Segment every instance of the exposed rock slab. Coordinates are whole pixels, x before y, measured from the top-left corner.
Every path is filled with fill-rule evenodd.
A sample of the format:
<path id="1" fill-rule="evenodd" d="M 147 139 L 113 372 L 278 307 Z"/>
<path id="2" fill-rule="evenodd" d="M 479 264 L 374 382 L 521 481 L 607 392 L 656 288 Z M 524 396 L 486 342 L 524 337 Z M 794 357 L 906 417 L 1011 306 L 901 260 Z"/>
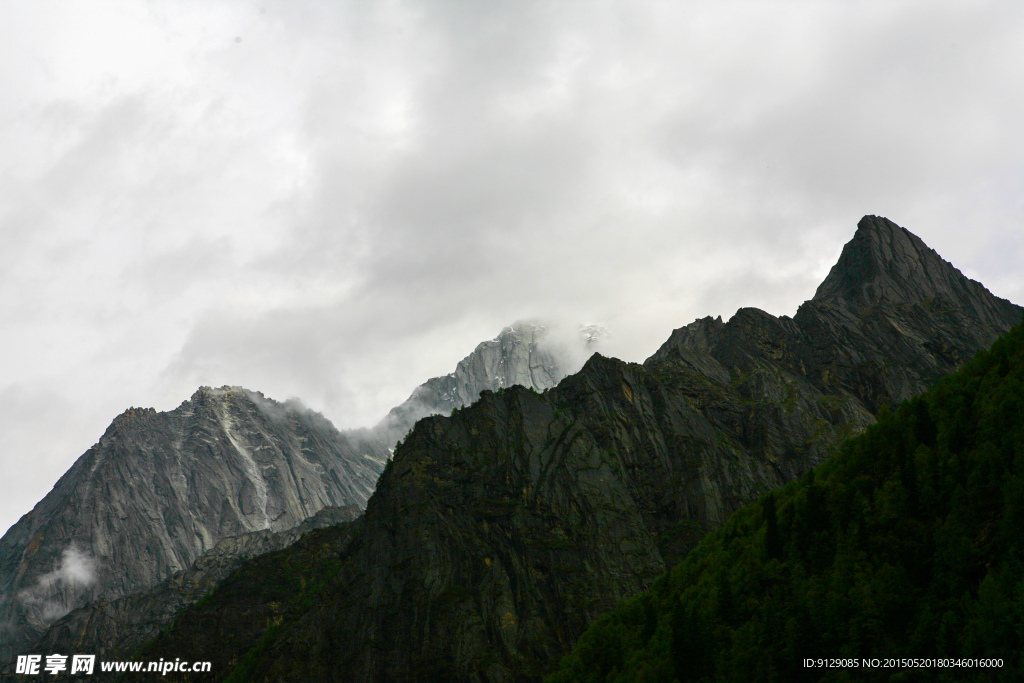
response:
<path id="1" fill-rule="evenodd" d="M 278 426 L 305 413 L 294 406 L 282 405 L 240 388 L 202 389 L 179 409 L 165 415 L 134 408 L 121 416 L 91 453 L 122 438 L 122 450 L 138 448 L 144 452 L 190 451 L 184 463 L 168 472 L 145 464 L 142 469 L 157 482 L 142 507 L 174 511 L 173 519 L 188 518 L 174 482 L 202 480 L 222 466 L 201 463 L 204 454 L 216 460 L 226 448 L 226 466 L 240 481 L 236 492 L 221 473 L 222 487 L 207 487 L 206 502 L 190 510 L 192 527 L 198 529 L 199 551 L 220 537 L 253 528 L 284 529 L 325 503 L 364 505 L 390 449 L 420 417 L 429 414 L 446 414 L 477 399 L 481 391 L 519 384 L 534 389 L 548 389 L 563 377 L 568 358 L 580 349 L 568 349 L 549 338 L 546 326 L 522 320 L 504 329 L 494 340 L 483 342 L 448 375 L 427 381 L 372 430 L 351 430 L 339 435 L 327 421 L 305 414 L 304 421 L 316 423 L 313 438 L 305 432 L 293 434 L 308 453 L 290 464 L 288 471 L 302 486 L 282 486 L 274 464 L 266 481 L 253 474 L 269 472 L 260 450 L 290 451 L 273 440 L 282 436 L 270 429 L 270 441 L 263 442 L 267 428 L 249 425 L 253 417 L 262 414 Z M 42 613 L 17 605 L 17 598 L 7 598 L 6 610 L 13 623 L 28 622 L 25 632 L 0 634 L 0 661 L 11 654 L 12 643 L 23 644 L 67 610 L 96 596 L 100 601 L 61 620 L 59 632 L 48 632 L 41 642 L 53 647 L 70 641 L 93 652 L 121 653 L 137 643 L 137 637 L 202 595 L 167 590 L 167 581 L 148 591 L 159 570 L 141 577 L 121 576 L 121 567 L 131 574 L 133 565 L 119 562 L 130 555 L 103 556 L 107 587 L 98 587 L 95 582 L 60 582 L 58 594 L 44 596 Z M 94 507 L 103 508 L 102 495 L 120 494 L 124 482 L 115 478 L 139 467 L 130 457 L 115 469 L 77 463 L 54 490 L 81 485 L 82 471 L 88 469 L 87 484 L 95 494 Z M 78 562 L 90 570 L 96 559 L 87 542 L 72 538 L 55 557 L 71 552 L 57 561 L 37 554 L 22 564 L 49 567 Z M 196 547 L 179 548 L 170 542 L 173 553 L 165 571 L 185 566 Z M 13 538 L 26 533 L 24 525 L 1 542 L 13 545 L 0 559 L 0 571 L 22 551 Z M 580 347 L 593 346 L 604 332 L 600 325 L 581 328 Z M 8 575 L 8 594 L 17 596 L 34 577 L 29 569 L 18 586 Z M 136 425 L 142 432 L 125 437 L 127 420 L 147 418 Z M 213 558 L 225 559 L 215 551 L 200 557 L 200 569 Z M 323 468 L 323 453 L 328 461 L 341 454 L 335 468 Z M 210 585 L 211 573 L 201 570 L 202 585 Z M 206 425 L 200 432 L 184 436 L 195 424 Z M 119 511 L 141 507 L 119 501 Z M 50 514 L 38 508 L 26 520 Z M 59 502 L 44 500 L 41 506 L 60 507 Z M 155 547 L 164 548 L 169 542 L 161 536 Z M 238 543 L 234 540 L 218 544 L 217 549 Z M 250 533 L 237 538 L 263 538 Z M 190 416 L 192 427 L 181 422 Z M 113 473 L 114 481 L 102 481 Z"/>

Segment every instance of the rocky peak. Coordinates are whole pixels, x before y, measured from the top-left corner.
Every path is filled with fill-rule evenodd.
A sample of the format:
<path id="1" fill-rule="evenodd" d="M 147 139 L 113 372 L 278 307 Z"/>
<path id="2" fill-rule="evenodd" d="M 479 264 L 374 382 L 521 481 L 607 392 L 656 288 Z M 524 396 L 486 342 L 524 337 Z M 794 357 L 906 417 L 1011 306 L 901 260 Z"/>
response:
<path id="1" fill-rule="evenodd" d="M 257 407 L 270 404 L 285 405 L 265 398 L 262 393 L 251 391 L 239 386 L 225 386 L 217 388 L 203 386 L 199 387 L 193 394 L 181 407 L 186 410 L 199 410 L 222 411 L 229 406 L 241 404 L 251 405 Z"/>
<path id="2" fill-rule="evenodd" d="M 886 218 L 869 215 L 861 219 L 853 239 L 845 245 L 840 258 L 816 292 L 813 301 L 847 305 L 856 310 L 881 304 L 902 305 L 935 305 L 939 308 L 952 309 L 986 324 L 998 325 L 1015 307 L 1008 301 L 995 297 L 980 283 L 968 278 L 924 243 L 920 238 Z"/>
<path id="3" fill-rule="evenodd" d="M 861 219 L 853 239 L 845 245 L 840 258 L 817 290 L 813 300 L 842 301 L 859 306 L 870 306 L 885 300 L 895 303 L 915 303 L 949 289 L 950 283 L 963 276 L 915 235 L 886 218 L 868 215 Z"/>
<path id="4" fill-rule="evenodd" d="M 355 433 L 341 433 L 322 416 L 294 402 L 280 403 L 239 387 L 201 388 L 174 410 L 160 413 L 150 408 L 131 408 L 114 419 L 97 444 L 84 453 L 39 504 L 0 538 L 0 622 L 7 630 L 0 639 L 0 662 L 70 610 L 99 598 L 114 598 L 147 588 L 185 567 L 224 537 L 260 530 L 283 531 L 296 526 L 326 506 L 364 505 L 389 454 L 381 443 Z"/>
<path id="5" fill-rule="evenodd" d="M 479 344 L 472 354 L 459 363 L 454 374 L 457 380 L 457 397 L 460 407 L 473 402 L 483 390 L 494 390 L 515 385 L 542 390 L 554 386 L 564 375 L 556 358 L 540 346 L 548 331 L 546 326 L 532 321 L 518 321 L 503 329 L 495 339 Z"/>
<path id="6" fill-rule="evenodd" d="M 652 359 L 660 359 L 675 351 L 706 352 L 711 348 L 720 336 L 726 325 L 720 316 L 713 318 L 708 316 L 697 320 L 685 326 L 674 330 L 669 338 L 652 357 Z"/>
<path id="7" fill-rule="evenodd" d="M 589 353 L 606 332 L 601 324 L 583 325 L 578 332 L 580 349 L 570 349 L 564 344 L 551 339 L 548 326 L 535 321 L 520 320 L 505 328 L 492 340 L 480 343 L 473 352 L 459 362 L 454 372 L 433 378 L 416 388 L 407 400 L 395 408 L 374 428 L 374 432 L 390 446 L 405 436 L 419 418 L 437 414 L 446 415 L 477 400 L 482 391 L 494 391 L 516 385 L 541 391 L 554 387 L 574 367 L 573 354 Z"/>

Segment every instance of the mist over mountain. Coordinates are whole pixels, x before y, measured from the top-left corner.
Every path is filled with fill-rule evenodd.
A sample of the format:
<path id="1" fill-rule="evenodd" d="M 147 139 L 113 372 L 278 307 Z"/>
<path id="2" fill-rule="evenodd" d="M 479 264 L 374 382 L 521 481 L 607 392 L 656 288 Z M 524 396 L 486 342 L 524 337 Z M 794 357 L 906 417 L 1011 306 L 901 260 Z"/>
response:
<path id="1" fill-rule="evenodd" d="M 921 393 L 1020 321 L 1024 311 L 968 279 L 908 231 L 883 218 L 866 216 L 818 292 L 789 319 L 746 307 L 728 320 L 705 318 L 679 329 L 642 365 L 594 355 L 581 370 L 543 394 L 518 387 L 486 392 L 471 406 L 420 420 L 386 467 L 365 512 L 335 555 L 339 563 L 321 590 L 304 587 L 286 597 L 267 595 L 259 571 L 237 576 L 229 594 L 214 590 L 210 600 L 189 608 L 139 655 L 147 659 L 181 655 L 210 660 L 221 674 L 235 669 L 249 681 L 437 679 L 475 681 L 535 680 L 551 670 L 588 624 L 626 597 L 645 589 L 739 507 L 824 461 L 845 440 L 874 423 L 877 412 Z M 267 614 L 270 605 L 288 604 L 272 631 L 250 627 L 242 637 L 231 626 Z"/>

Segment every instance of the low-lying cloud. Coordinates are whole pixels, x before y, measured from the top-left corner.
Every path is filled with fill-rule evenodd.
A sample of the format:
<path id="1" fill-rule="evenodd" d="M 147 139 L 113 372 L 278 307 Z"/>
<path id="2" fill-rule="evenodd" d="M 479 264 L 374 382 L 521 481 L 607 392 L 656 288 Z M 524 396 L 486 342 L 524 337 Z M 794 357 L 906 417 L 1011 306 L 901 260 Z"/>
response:
<path id="1" fill-rule="evenodd" d="M 64 616 L 80 604 L 80 597 L 97 581 L 97 563 L 93 557 L 73 544 L 63 551 L 60 562 L 55 569 L 39 577 L 34 586 L 18 591 L 18 600 L 26 611 L 29 623 L 40 624 L 48 624 Z"/>

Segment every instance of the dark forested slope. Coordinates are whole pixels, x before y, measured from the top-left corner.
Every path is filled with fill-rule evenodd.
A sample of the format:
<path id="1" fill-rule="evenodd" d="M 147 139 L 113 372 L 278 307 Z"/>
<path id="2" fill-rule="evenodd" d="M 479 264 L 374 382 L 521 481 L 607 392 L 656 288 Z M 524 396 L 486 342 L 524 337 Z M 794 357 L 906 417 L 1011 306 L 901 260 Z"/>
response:
<path id="1" fill-rule="evenodd" d="M 552 681 L 650 681 L 985 680 L 1018 681 L 1024 679 L 1021 650 L 1024 627 L 1024 341 L 1024 327 L 1019 326 L 933 390 L 902 405 L 895 414 L 886 413 L 865 434 L 845 444 L 839 454 L 786 487 L 741 510 L 649 591 L 596 622 L 583 636 Z M 960 666 L 926 666 L 863 667 L 864 659 L 961 658 Z M 848 664 L 835 669 L 804 666 L 804 659 L 839 658 Z M 979 666 L 986 659 L 1002 660 L 1001 668 Z"/>

